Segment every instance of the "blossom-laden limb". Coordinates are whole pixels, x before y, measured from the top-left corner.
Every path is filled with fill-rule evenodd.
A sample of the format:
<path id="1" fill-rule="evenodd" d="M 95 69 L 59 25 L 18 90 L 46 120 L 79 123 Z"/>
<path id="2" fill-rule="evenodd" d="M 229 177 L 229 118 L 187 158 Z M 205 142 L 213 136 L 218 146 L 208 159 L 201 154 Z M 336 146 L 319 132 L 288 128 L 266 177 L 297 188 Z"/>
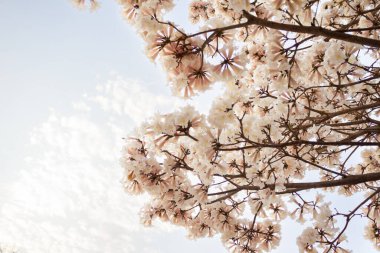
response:
<path id="1" fill-rule="evenodd" d="M 224 94 L 215 99 L 208 115 L 201 115 L 191 107 L 185 107 L 167 115 L 159 115 L 140 126 L 127 142 L 123 154 L 122 163 L 125 170 L 125 188 L 132 193 L 148 192 L 153 199 L 142 211 L 142 222 L 148 225 L 156 218 L 186 227 L 193 238 L 220 234 L 225 245 L 233 252 L 257 252 L 270 251 L 280 243 L 280 222 L 288 216 L 302 223 L 307 222 L 308 226 L 296 240 L 301 252 L 345 252 L 346 229 L 352 220 L 362 218 L 369 222 L 364 235 L 380 248 L 379 202 L 380 158 L 379 147 L 380 115 L 380 4 L 374 0 L 282 0 L 260 1 L 202 0 L 190 1 L 189 18 L 193 24 L 199 24 L 199 32 L 189 33 L 173 22 L 165 20 L 165 14 L 175 6 L 171 0 L 119 0 L 126 18 L 144 40 L 148 57 L 161 64 L 167 75 L 168 82 L 175 95 L 189 98 L 208 89 L 216 82 L 224 83 Z M 340 212 L 335 205 L 322 199 L 325 192 L 347 196 L 360 193 L 364 195 L 362 202 L 353 204 L 349 212 Z"/>

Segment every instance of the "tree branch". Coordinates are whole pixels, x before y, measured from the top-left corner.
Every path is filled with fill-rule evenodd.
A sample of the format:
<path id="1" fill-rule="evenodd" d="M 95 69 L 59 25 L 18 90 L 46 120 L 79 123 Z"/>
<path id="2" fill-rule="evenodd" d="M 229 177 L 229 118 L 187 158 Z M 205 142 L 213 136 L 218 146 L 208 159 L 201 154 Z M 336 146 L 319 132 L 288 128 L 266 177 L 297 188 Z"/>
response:
<path id="1" fill-rule="evenodd" d="M 292 191 L 292 192 L 297 191 L 312 189 L 332 187 L 342 186 L 349 185 L 357 185 L 363 183 L 376 181 L 380 180 L 380 171 L 375 173 L 370 173 L 359 175 L 351 175 L 346 177 L 342 179 L 327 181 L 323 181 L 300 183 L 285 183 L 284 186 Z M 237 188 L 221 192 L 211 193 L 207 195 L 211 196 L 215 195 L 228 194 L 225 196 L 217 199 L 211 203 L 218 201 L 223 200 L 230 197 L 238 192 L 242 190 L 255 190 L 255 191 L 263 189 L 268 189 L 274 190 L 276 186 L 275 184 L 267 184 L 262 188 L 255 186 L 246 185 L 237 187 Z M 275 192 L 280 194 L 283 192 Z"/>
<path id="2" fill-rule="evenodd" d="M 371 47 L 380 48 L 380 41 L 378 40 L 367 38 L 349 34 L 344 33 L 344 31 L 334 31 L 326 29 L 321 27 L 311 26 L 303 26 L 287 24 L 280 23 L 267 20 L 256 17 L 247 12 L 248 11 L 243 10 L 243 15 L 249 20 L 244 24 L 249 25 L 256 25 L 274 29 L 300 33 L 311 34 L 318 36 L 340 40 L 362 45 L 370 46 Z"/>

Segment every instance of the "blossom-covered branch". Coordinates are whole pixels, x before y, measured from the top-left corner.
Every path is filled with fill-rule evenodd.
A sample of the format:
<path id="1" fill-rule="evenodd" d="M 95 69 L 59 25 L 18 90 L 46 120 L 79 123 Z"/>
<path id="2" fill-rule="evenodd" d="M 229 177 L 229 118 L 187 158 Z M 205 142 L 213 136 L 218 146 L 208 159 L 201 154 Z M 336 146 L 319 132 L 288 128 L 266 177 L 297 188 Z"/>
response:
<path id="1" fill-rule="evenodd" d="M 259 18 L 250 14 L 245 10 L 243 10 L 243 14 L 248 20 L 247 22 L 242 24 L 242 26 L 252 25 L 256 25 L 269 28 L 291 32 L 311 34 L 318 36 L 322 36 L 328 38 L 344 41 L 377 48 L 380 48 L 380 40 L 363 37 L 358 36 L 345 33 L 345 32 L 360 31 L 365 31 L 362 29 L 371 30 L 380 29 L 377 27 L 372 27 L 359 29 L 339 30 L 335 31 L 312 25 L 312 26 L 297 25 L 287 24 L 275 22 L 268 20 Z"/>
<path id="2" fill-rule="evenodd" d="M 347 228 L 352 220 L 362 218 L 368 221 L 366 236 L 380 249 L 380 150 L 380 61 L 380 4 L 375 0 L 276 0 L 264 1 L 198 0 L 189 2 L 189 18 L 199 28 L 199 32 L 189 33 L 164 16 L 175 6 L 171 0 L 119 0 L 126 18 L 145 41 L 147 56 L 162 65 L 174 95 L 189 98 L 210 88 L 216 81 L 223 84 L 224 93 L 215 99 L 208 115 L 199 114 L 190 105 L 169 114 L 157 115 L 140 126 L 127 141 L 123 154 L 122 164 L 125 169 L 124 187 L 131 193 L 147 192 L 153 198 L 142 211 L 142 222 L 148 226 L 156 218 L 186 227 L 193 238 L 221 234 L 222 241 L 233 252 L 257 252 L 270 251 L 280 243 L 280 222 L 288 216 L 307 225 L 296 241 L 300 252 L 348 252 L 345 245 Z M 347 197 L 356 194 L 366 195 L 360 203 L 352 203 L 352 210 L 346 213 L 338 210 L 339 206 L 322 199 L 330 191 Z"/>

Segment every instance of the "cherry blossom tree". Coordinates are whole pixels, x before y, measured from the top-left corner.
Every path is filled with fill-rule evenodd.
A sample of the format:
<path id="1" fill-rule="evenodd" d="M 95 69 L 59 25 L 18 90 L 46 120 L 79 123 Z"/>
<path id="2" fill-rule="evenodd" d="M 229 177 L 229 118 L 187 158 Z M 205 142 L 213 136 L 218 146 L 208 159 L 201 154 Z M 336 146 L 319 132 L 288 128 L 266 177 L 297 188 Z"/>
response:
<path id="1" fill-rule="evenodd" d="M 124 187 L 131 194 L 148 193 L 152 198 L 141 211 L 142 224 L 151 225 L 154 218 L 187 228 L 190 238 L 218 235 L 231 252 L 268 252 L 277 247 L 281 239 L 281 223 L 287 216 L 303 224 L 304 230 L 295 240 L 301 252 L 349 252 L 345 243 L 349 236 L 346 232 L 353 218 L 368 223 L 363 235 L 380 250 L 380 118 L 380 3 L 376 0 L 196 0 L 189 3 L 188 17 L 199 31 L 191 34 L 164 16 L 174 8 L 173 0 L 119 0 L 124 16 L 144 40 L 147 56 L 161 65 L 166 72 L 168 83 L 175 96 L 190 98 L 221 82 L 224 93 L 214 100 L 208 115 L 199 114 L 192 106 L 180 108 L 170 114 L 157 115 L 144 123 L 127 139 L 122 158 L 122 165 L 125 170 Z M 350 201 L 353 194 L 363 198 L 358 202 L 352 201 L 350 210 L 340 210 L 338 204 L 325 200 L 324 195 L 344 195 Z M 96 1 L 75 0 L 79 5 L 97 7 Z"/>

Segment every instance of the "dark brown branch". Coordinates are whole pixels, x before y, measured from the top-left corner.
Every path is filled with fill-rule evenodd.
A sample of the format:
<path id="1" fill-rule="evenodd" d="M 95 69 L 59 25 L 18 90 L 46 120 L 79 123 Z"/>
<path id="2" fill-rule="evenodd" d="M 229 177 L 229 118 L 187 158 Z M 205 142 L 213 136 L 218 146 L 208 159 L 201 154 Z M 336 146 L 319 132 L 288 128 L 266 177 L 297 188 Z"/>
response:
<path id="1" fill-rule="evenodd" d="M 300 183 L 285 183 L 284 186 L 289 190 L 291 190 L 291 192 L 304 190 L 322 188 L 335 187 L 349 185 L 357 185 L 363 183 L 376 181 L 380 180 L 380 173 L 379 172 L 375 173 L 370 173 L 359 175 L 351 175 L 346 177 L 342 179 L 333 180 L 329 181 L 323 181 Z M 230 197 L 238 192 L 242 190 L 252 190 L 257 191 L 263 189 L 268 189 L 274 190 L 276 185 L 274 184 L 268 184 L 264 186 L 266 187 L 261 188 L 257 186 L 249 186 L 251 185 L 240 186 L 234 189 L 229 190 L 221 192 L 217 192 L 208 194 L 209 196 L 226 194 L 228 194 L 215 200 L 212 203 L 223 200 Z M 275 192 L 278 194 L 282 194 L 282 192 Z"/>
<path id="2" fill-rule="evenodd" d="M 338 241 L 338 240 L 343 234 L 346 230 L 351 220 L 354 216 L 356 211 L 361 207 L 374 196 L 379 193 L 380 189 L 379 189 L 375 191 L 365 199 L 358 205 L 348 214 L 344 215 L 346 216 L 346 219 L 345 224 L 343 228 L 333 241 L 330 242 L 329 252 L 333 247 L 334 243 Z"/>
<path id="3" fill-rule="evenodd" d="M 371 47 L 380 48 L 380 41 L 378 40 L 367 38 L 349 34 L 347 34 L 342 31 L 334 31 L 326 29 L 321 27 L 311 26 L 304 26 L 288 24 L 279 23 L 259 18 L 250 14 L 247 11 L 243 10 L 243 15 L 249 20 L 244 24 L 249 25 L 256 25 L 274 29 L 300 33 L 311 34 L 318 36 L 340 40 L 362 45 L 370 46 Z"/>
<path id="4" fill-rule="evenodd" d="M 292 141 L 281 143 L 257 143 L 249 141 L 250 145 L 242 147 L 220 148 L 219 147 L 218 151 L 236 151 L 245 149 L 260 148 L 283 148 L 289 146 L 307 145 L 314 146 L 380 146 L 380 142 L 363 142 L 357 141 L 359 142 L 347 141 L 336 141 L 330 142 L 318 141 L 314 141 L 298 140 L 296 141 Z"/>
<path id="5" fill-rule="evenodd" d="M 346 185 L 355 185 L 367 182 L 371 182 L 375 181 L 380 180 L 380 173 L 376 172 L 377 173 L 370 173 L 359 175 L 354 175 L 348 176 L 342 179 L 327 181 L 314 182 L 300 183 L 291 183 L 285 184 L 285 187 L 289 188 L 306 189 L 312 189 L 321 188 L 334 187 Z"/>

